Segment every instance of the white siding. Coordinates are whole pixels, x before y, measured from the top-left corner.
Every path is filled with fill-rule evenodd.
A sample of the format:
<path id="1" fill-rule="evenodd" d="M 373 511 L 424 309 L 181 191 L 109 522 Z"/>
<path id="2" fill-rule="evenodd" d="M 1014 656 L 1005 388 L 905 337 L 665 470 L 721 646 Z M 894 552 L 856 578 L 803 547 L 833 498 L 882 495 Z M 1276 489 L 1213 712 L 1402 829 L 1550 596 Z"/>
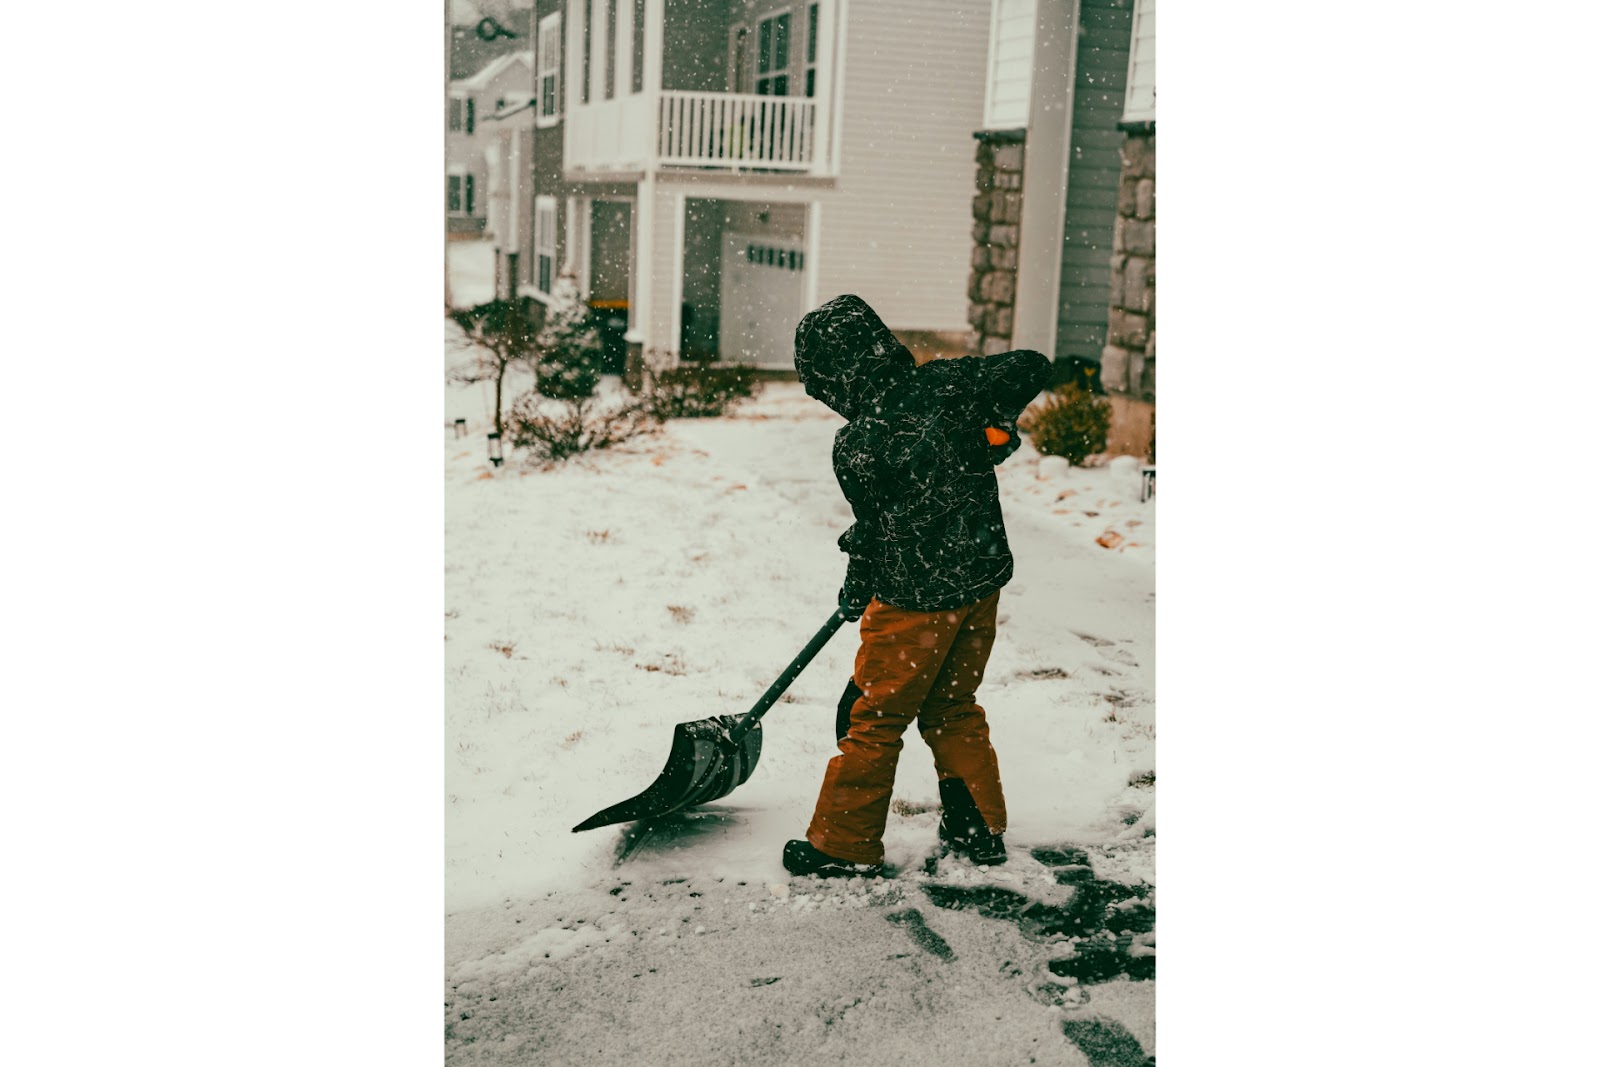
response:
<path id="1" fill-rule="evenodd" d="M 1154 121 L 1156 108 L 1155 39 L 1155 0 L 1136 0 L 1133 22 L 1131 52 L 1123 121 Z"/>
<path id="2" fill-rule="evenodd" d="M 1036 0 L 994 0 L 992 24 L 989 41 L 988 73 L 985 100 L 984 129 L 1013 129 L 1028 125 L 1036 18 Z"/>
<path id="3" fill-rule="evenodd" d="M 818 267 L 818 302 L 852 291 L 868 301 L 893 329 L 967 330 L 966 288 L 970 263 L 976 144 L 972 135 L 982 124 L 990 13 L 967 0 L 855 0 L 848 4 L 843 78 L 841 162 L 837 188 L 819 192 L 823 218 Z"/>

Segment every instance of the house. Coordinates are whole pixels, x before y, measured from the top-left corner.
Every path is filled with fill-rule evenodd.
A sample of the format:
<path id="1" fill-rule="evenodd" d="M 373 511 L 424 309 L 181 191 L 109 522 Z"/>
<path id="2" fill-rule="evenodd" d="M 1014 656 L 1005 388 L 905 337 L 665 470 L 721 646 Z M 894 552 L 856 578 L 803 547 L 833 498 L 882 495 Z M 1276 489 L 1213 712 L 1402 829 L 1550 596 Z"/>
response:
<path id="1" fill-rule="evenodd" d="M 532 158 L 536 102 L 533 94 L 531 61 L 527 68 L 530 78 L 520 89 L 508 89 L 495 96 L 496 109 L 485 116 L 480 129 L 484 139 L 483 155 L 487 176 L 487 211 L 484 238 L 491 246 L 494 269 L 494 290 L 497 297 L 509 297 L 537 276 L 529 254 L 533 244 Z"/>
<path id="2" fill-rule="evenodd" d="M 1053 356 L 1063 377 L 1073 368 L 1089 368 L 1114 407 L 1109 450 L 1142 456 L 1153 448 L 1155 383 L 1155 0 L 993 0 L 983 123 L 977 131 L 977 189 L 972 201 L 975 224 L 968 301 L 974 352 L 1032 347 Z"/>
<path id="3" fill-rule="evenodd" d="M 448 80 L 465 79 L 481 70 L 493 59 L 510 52 L 528 50 L 531 40 L 531 11 L 526 0 L 519 0 L 524 6 L 500 10 L 494 17 L 501 30 L 493 33 L 491 27 L 481 27 L 483 13 L 474 3 L 449 2 L 448 16 L 452 23 L 449 27 Z"/>
<path id="4" fill-rule="evenodd" d="M 513 249 L 523 247 L 515 242 L 519 222 L 509 190 L 512 181 L 509 174 L 492 175 L 490 160 L 496 159 L 496 169 L 514 158 L 521 171 L 519 152 L 524 142 L 510 135 L 512 126 L 531 126 L 531 113 L 521 122 L 514 116 L 527 111 L 532 99 L 534 54 L 526 50 L 499 55 L 471 76 L 450 81 L 447 95 L 446 178 L 447 237 L 452 240 L 485 240 Z M 500 211 L 491 219 L 490 207 L 496 194 L 500 200 Z M 498 184 L 499 193 L 493 194 L 490 186 Z"/>
<path id="5" fill-rule="evenodd" d="M 619 339 L 633 368 L 665 369 L 685 360 L 737 361 L 793 371 L 793 328 L 803 313 L 840 292 L 859 293 L 922 356 L 960 353 L 969 330 L 963 311 L 971 251 L 971 133 L 981 124 L 990 16 L 975 4 L 958 0 L 536 0 L 533 19 L 536 87 L 531 158 L 534 224 L 527 292 L 543 298 L 561 269 L 571 267 L 587 300 L 626 330 Z"/>

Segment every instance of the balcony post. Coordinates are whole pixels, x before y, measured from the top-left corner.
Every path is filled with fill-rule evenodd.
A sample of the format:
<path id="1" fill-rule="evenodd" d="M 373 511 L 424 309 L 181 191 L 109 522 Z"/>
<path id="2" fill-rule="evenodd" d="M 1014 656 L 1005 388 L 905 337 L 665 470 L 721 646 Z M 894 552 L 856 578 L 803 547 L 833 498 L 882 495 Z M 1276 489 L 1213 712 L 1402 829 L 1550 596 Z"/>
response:
<path id="1" fill-rule="evenodd" d="M 628 341 L 641 344 L 644 356 L 648 361 L 651 346 L 656 340 L 653 321 L 654 247 L 657 184 L 654 168 L 646 171 L 636 188 L 636 197 L 632 214 L 632 241 L 633 261 L 630 273 L 630 288 Z"/>
<path id="2" fill-rule="evenodd" d="M 835 140 L 836 112 L 833 102 L 836 96 L 834 84 L 838 58 L 843 47 L 838 8 L 842 0 L 819 0 L 818 19 L 818 46 L 816 87 L 812 150 L 813 156 L 812 172 L 819 174 L 837 174 L 837 161 L 834 149 Z"/>
<path id="3" fill-rule="evenodd" d="M 646 127 L 649 141 L 644 159 L 646 174 L 653 174 L 658 168 L 659 147 L 661 134 L 661 120 L 660 116 L 664 37 L 664 14 L 665 0 L 645 0 L 644 77 L 643 82 L 648 117 Z"/>

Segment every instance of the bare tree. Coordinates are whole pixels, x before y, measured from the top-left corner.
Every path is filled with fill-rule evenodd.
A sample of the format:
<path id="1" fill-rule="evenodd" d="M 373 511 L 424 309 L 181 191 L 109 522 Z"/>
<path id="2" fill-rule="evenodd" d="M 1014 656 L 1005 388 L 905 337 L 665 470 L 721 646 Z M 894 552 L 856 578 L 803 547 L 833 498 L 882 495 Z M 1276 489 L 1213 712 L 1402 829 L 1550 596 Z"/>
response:
<path id="1" fill-rule="evenodd" d="M 544 321 L 543 306 L 528 298 L 515 300 L 498 300 L 469 309 L 452 312 L 450 317 L 462 330 L 474 356 L 472 360 L 453 369 L 450 376 L 454 381 L 470 384 L 487 381 L 495 382 L 494 416 L 496 432 L 503 432 L 503 392 L 506 373 L 514 364 L 532 368 L 536 365 L 540 349 L 538 339 Z"/>

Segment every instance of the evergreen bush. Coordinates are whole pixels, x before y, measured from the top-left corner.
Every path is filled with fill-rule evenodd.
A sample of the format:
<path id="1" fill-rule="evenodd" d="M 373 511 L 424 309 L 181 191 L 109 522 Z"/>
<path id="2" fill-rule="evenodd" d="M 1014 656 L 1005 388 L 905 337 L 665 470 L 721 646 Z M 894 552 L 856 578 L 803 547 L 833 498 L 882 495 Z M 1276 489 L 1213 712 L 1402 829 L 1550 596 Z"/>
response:
<path id="1" fill-rule="evenodd" d="M 551 294 L 551 303 L 545 312 L 543 328 L 538 336 L 539 356 L 536 389 L 541 395 L 557 399 L 574 400 L 593 396 L 602 369 L 604 354 L 601 338 L 591 309 L 581 300 L 574 272 L 567 268 L 558 278 Z"/>
<path id="2" fill-rule="evenodd" d="M 1025 412 L 1018 425 L 1027 432 L 1035 450 L 1044 455 L 1062 456 L 1074 465 L 1081 465 L 1084 459 L 1105 449 L 1110 427 L 1112 411 L 1110 401 L 1095 396 L 1080 384 L 1072 383 L 1054 388 Z"/>

